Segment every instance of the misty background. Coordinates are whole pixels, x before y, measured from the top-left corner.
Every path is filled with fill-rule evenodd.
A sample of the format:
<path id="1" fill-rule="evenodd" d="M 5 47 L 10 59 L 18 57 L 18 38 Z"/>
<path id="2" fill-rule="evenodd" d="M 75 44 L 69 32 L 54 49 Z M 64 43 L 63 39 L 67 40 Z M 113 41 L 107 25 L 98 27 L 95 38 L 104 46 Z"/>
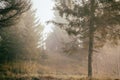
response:
<path id="1" fill-rule="evenodd" d="M 74 0 L 59 0 L 61 1 L 53 0 L 32 0 L 30 1 L 16 0 L 16 2 L 12 1 L 8 1 L 2 0 L 0 3 L 0 41 L 0 77 L 6 77 L 14 76 L 12 77 L 21 76 L 37 76 L 41 75 L 43 76 L 48 75 L 46 76 L 69 77 L 86 77 L 88 74 L 89 52 L 89 35 L 88 31 L 90 21 L 89 17 L 91 12 L 89 12 L 90 2 L 86 0 L 82 2 L 82 0 L 77 0 L 78 2 Z M 94 16 L 96 20 L 94 20 L 94 29 L 96 30 L 94 33 L 95 36 L 93 44 L 94 45 L 93 49 L 92 62 L 92 69 L 93 77 L 101 78 L 113 78 L 120 79 L 120 56 L 119 33 L 120 13 L 119 8 L 120 10 L 119 1 L 113 0 L 113 2 L 105 2 L 100 0 L 96 0 L 95 4 L 97 5 Z M 85 34 L 80 32 L 86 30 Z M 112 7 L 116 5 L 118 7 Z M 104 10 L 104 6 L 105 8 L 107 10 Z"/>

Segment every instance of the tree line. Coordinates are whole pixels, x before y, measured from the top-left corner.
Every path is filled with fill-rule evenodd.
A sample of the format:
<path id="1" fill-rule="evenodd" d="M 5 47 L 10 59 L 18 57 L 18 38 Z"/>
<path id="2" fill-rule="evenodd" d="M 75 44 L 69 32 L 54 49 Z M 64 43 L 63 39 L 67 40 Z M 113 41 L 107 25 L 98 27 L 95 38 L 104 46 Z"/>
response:
<path id="1" fill-rule="evenodd" d="M 30 63 L 32 60 L 33 62 L 36 61 L 37 63 L 41 56 L 40 48 L 37 46 L 40 44 L 38 44 L 40 40 L 40 36 L 43 29 L 43 27 L 39 22 L 35 16 L 35 12 L 37 11 L 32 9 L 32 4 L 30 0 L 0 0 L 0 69 L 1 67 L 0 72 L 1 70 L 4 71 L 2 72 L 8 74 L 6 73 L 10 70 L 5 69 L 5 71 L 2 70 L 4 68 L 1 68 L 2 66 L 11 64 L 11 65 L 7 67 L 10 68 L 12 65 L 13 63 L 13 66 L 16 66 L 19 62 L 24 62 L 20 65 L 23 65 L 22 68 L 23 66 L 22 70 L 25 67 L 23 63 L 25 62 Z M 17 69 L 13 70 L 13 72 L 18 72 L 19 74 L 19 70 Z M 19 65 L 17 66 L 18 68 L 19 66 Z M 29 66 L 32 64 L 28 65 Z M 15 65 L 14 64 L 15 62 Z"/>

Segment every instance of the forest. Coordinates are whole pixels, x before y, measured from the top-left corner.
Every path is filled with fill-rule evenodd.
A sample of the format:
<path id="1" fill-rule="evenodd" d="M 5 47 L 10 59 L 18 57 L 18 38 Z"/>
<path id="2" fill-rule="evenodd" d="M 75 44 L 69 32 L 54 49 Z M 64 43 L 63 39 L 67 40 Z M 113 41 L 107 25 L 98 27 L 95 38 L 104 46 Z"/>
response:
<path id="1" fill-rule="evenodd" d="M 45 1 L 39 0 L 0 0 L 0 80 L 120 80 L 120 0 L 43 0 Z M 48 12 L 51 11 L 52 13 Z"/>

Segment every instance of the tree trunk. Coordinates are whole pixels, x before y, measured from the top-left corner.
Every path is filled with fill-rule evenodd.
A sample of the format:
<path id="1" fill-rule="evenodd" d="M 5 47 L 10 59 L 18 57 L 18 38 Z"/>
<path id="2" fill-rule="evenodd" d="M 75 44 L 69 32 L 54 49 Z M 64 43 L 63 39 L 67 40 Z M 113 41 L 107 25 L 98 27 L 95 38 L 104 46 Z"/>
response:
<path id="1" fill-rule="evenodd" d="M 92 59 L 93 51 L 94 37 L 94 14 L 95 10 L 94 6 L 95 0 L 91 0 L 91 5 L 90 10 L 91 8 L 90 15 L 90 20 L 89 33 L 89 44 L 88 57 L 88 76 L 89 80 L 93 79 L 92 78 Z"/>

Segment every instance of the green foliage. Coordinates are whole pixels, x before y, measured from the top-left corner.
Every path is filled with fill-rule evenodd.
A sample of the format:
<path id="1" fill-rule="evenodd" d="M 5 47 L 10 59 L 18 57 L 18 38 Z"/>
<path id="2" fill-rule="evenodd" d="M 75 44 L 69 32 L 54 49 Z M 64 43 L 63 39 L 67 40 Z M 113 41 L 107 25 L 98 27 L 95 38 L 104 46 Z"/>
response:
<path id="1" fill-rule="evenodd" d="M 94 25 L 93 29 L 94 31 L 94 35 L 95 43 L 98 43 L 94 46 L 97 47 L 99 47 L 104 45 L 107 41 L 112 43 L 117 44 L 117 43 L 120 38 L 120 27 L 119 29 L 120 21 L 120 12 L 119 14 L 120 8 L 120 1 L 114 0 L 95 0 L 95 4 L 93 5 L 95 9 L 94 15 Z M 67 22 L 67 24 L 62 23 L 58 23 L 55 21 L 51 21 L 54 23 L 58 25 L 63 29 L 67 31 L 67 33 L 71 36 L 76 37 L 76 39 L 84 40 L 88 38 L 89 34 L 89 26 L 91 16 L 90 15 L 91 11 L 90 8 L 91 4 L 89 0 L 72 0 L 71 5 L 72 6 L 70 6 L 65 3 L 61 3 L 56 1 L 56 7 L 54 9 L 58 11 L 61 17 L 65 19 Z"/>
<path id="2" fill-rule="evenodd" d="M 0 76 L 1 74 L 0 79 L 1 77 L 6 78 L 13 77 L 20 76 L 18 77 L 25 75 L 37 74 L 38 70 L 40 66 L 39 61 L 41 57 L 41 52 L 39 47 L 38 49 L 38 43 L 40 40 L 40 36 L 43 29 L 42 25 L 38 22 L 40 21 L 36 21 L 35 15 L 35 11 L 30 9 L 20 16 L 19 21 L 17 24 L 13 25 L 10 27 L 8 27 L 0 29 L 1 42 L 0 43 Z"/>
<path id="3" fill-rule="evenodd" d="M 73 36 L 74 39 L 78 39 L 84 41 L 89 39 L 88 47 L 88 74 L 89 80 L 91 80 L 92 76 L 92 64 L 93 52 L 95 48 L 100 48 L 104 46 L 106 42 L 112 43 L 116 45 L 118 45 L 118 43 L 120 39 L 120 27 L 119 29 L 120 23 L 120 0 L 72 0 L 71 6 L 70 6 L 64 2 L 65 3 L 60 2 L 56 3 L 55 11 L 56 10 L 57 10 L 62 18 L 63 18 L 68 22 L 64 24 L 61 23 L 61 24 L 54 21 L 52 21 L 53 23 L 58 24 L 62 29 L 66 30 L 69 35 L 72 36 Z M 80 43 L 77 44 L 80 45 Z"/>
<path id="4" fill-rule="evenodd" d="M 0 0 L 0 5 L 1 3 L 0 8 L 0 28 L 10 26 L 14 24 L 18 21 L 18 18 L 21 17 L 19 16 L 30 8 L 31 4 L 29 0 L 26 1 L 22 0 Z"/>
<path id="5" fill-rule="evenodd" d="M 40 31 L 42 26 L 38 23 L 35 22 L 35 16 L 34 11 L 30 10 L 26 12 L 21 16 L 21 17 L 18 24 L 14 25 L 14 26 L 1 29 L 0 31 L 1 39 L 2 37 L 0 48 L 0 56 L 1 62 L 9 61 L 22 60 L 24 61 L 25 60 L 29 61 L 33 60 L 33 61 L 38 59 L 40 56 L 40 49 L 36 47 L 38 47 L 38 43 L 40 40 L 40 36 L 41 32 Z"/>
<path id="6" fill-rule="evenodd" d="M 15 52 L 20 52 L 20 50 L 17 46 L 16 48 L 17 45 L 21 45 L 19 38 L 20 35 L 19 35 L 16 33 L 12 31 L 13 27 L 12 28 L 11 30 L 11 26 L 10 28 L 1 29 L 0 34 L 2 38 L 0 49 L 0 53 L 1 57 L 0 55 L 1 62 L 3 59 L 3 61 L 7 60 L 8 61 L 14 60 L 16 55 Z"/>

